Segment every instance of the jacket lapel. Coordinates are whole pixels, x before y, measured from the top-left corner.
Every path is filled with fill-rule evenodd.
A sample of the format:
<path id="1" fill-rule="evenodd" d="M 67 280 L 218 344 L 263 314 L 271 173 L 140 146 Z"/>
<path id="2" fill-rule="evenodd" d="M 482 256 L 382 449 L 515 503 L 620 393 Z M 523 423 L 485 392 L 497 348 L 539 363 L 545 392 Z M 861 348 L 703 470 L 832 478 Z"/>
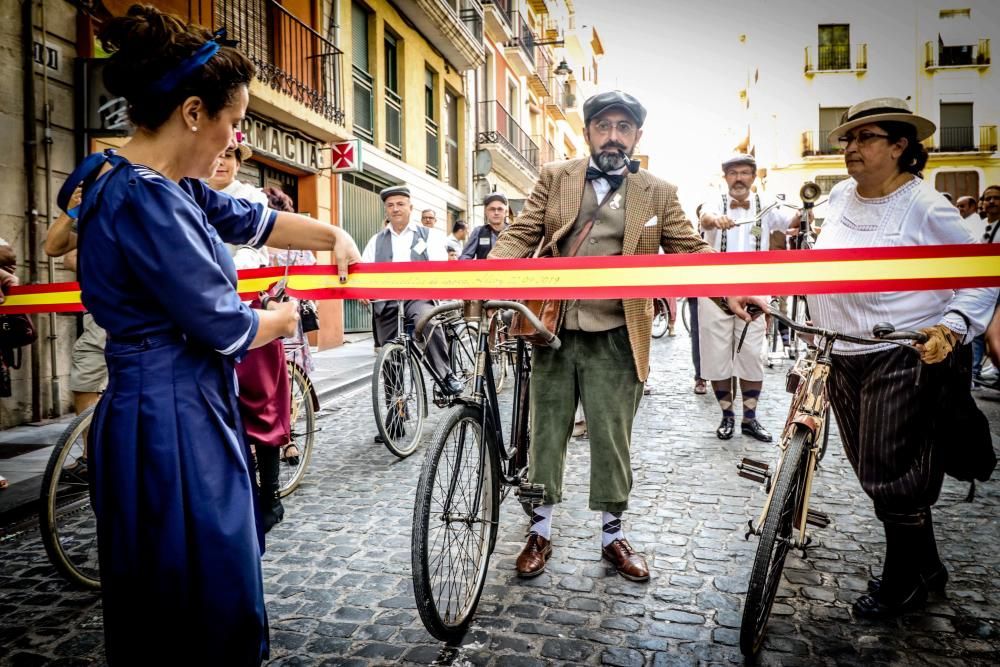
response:
<path id="1" fill-rule="evenodd" d="M 584 188 L 587 184 L 585 179 L 586 173 L 586 167 L 589 163 L 589 157 L 571 161 L 566 167 L 560 185 L 559 217 L 560 225 L 552 234 L 550 245 L 553 256 L 558 256 L 558 250 L 556 245 L 573 227 L 579 214 Z"/>
<path id="2" fill-rule="evenodd" d="M 628 191 L 626 197 L 626 205 L 622 251 L 622 255 L 634 255 L 645 224 L 653 216 L 653 203 L 648 191 L 651 185 L 645 173 L 641 171 L 629 177 Z"/>

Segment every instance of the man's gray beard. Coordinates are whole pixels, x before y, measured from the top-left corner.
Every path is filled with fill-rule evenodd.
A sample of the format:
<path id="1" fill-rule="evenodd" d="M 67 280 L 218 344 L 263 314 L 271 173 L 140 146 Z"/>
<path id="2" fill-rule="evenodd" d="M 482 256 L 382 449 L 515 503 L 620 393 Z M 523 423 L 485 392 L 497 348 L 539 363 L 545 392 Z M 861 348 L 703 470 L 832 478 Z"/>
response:
<path id="1" fill-rule="evenodd" d="M 620 152 L 611 153 L 605 152 L 596 152 L 591 155 L 599 169 L 605 172 L 611 172 L 619 169 L 625 166 L 625 162 Z"/>

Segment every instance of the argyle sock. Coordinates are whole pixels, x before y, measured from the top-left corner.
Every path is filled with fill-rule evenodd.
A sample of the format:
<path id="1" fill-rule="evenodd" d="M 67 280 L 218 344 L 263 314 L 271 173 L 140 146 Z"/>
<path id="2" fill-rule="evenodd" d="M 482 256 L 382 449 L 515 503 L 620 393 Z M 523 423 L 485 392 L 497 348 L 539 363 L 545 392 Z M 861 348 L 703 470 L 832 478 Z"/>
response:
<path id="1" fill-rule="evenodd" d="M 734 399 L 733 392 L 733 383 L 731 379 L 719 381 L 712 380 L 712 384 L 713 390 L 722 411 L 723 417 L 734 417 L 733 404 Z"/>
<path id="2" fill-rule="evenodd" d="M 621 518 L 622 512 L 608 512 L 606 511 L 602 513 L 602 547 L 606 546 L 617 539 L 625 539 Z"/>
<path id="3" fill-rule="evenodd" d="M 554 505 L 551 504 L 547 505 L 542 505 L 534 507 L 532 516 L 530 520 L 529 532 L 535 533 L 547 540 L 550 540 L 551 530 L 551 519 Z"/>
<path id="4" fill-rule="evenodd" d="M 740 380 L 742 400 L 743 414 L 743 423 L 749 423 L 756 419 L 756 410 L 763 383 L 762 381 L 752 381 Z"/>

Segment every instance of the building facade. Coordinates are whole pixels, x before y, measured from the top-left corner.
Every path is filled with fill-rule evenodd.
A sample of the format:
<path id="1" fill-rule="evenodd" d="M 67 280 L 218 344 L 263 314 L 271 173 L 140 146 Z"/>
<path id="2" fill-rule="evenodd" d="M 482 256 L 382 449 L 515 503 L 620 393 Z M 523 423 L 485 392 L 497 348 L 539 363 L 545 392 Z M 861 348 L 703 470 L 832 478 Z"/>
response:
<path id="1" fill-rule="evenodd" d="M 765 188 L 794 198 L 804 180 L 816 181 L 825 192 L 846 175 L 841 148 L 826 137 L 850 106 L 865 99 L 887 96 L 905 99 L 913 111 L 931 119 L 939 128 L 925 143 L 931 154 L 923 175 L 939 190 L 956 196 L 980 194 L 986 185 L 1000 182 L 997 126 L 1000 121 L 1000 77 L 991 61 L 991 45 L 1000 35 L 1000 4 L 987 0 L 969 0 L 959 4 L 928 0 L 887 0 L 876 3 L 847 0 L 830 5 L 790 3 L 779 24 L 763 20 L 764 14 L 774 19 L 774 5 L 756 15 L 744 36 L 747 68 L 746 87 L 739 92 L 749 128 L 744 147 L 755 151 L 759 164 L 766 168 Z M 791 35 L 801 35 L 798 46 Z"/>

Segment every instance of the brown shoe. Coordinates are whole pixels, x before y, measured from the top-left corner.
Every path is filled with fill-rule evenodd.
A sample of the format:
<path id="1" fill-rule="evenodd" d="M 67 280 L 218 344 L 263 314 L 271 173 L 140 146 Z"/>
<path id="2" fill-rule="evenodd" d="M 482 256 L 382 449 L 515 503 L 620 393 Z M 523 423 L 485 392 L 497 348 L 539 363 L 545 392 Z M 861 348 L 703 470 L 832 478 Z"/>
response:
<path id="1" fill-rule="evenodd" d="M 526 543 L 518 556 L 516 563 L 516 568 L 518 576 L 526 578 L 534 577 L 544 572 L 547 561 L 551 555 L 552 549 L 550 541 L 533 532 L 528 535 Z"/>
<path id="2" fill-rule="evenodd" d="M 613 565 L 621 576 L 632 581 L 643 582 L 649 580 L 649 571 L 644 556 L 635 552 L 626 539 L 617 539 L 602 549 L 602 556 Z"/>

